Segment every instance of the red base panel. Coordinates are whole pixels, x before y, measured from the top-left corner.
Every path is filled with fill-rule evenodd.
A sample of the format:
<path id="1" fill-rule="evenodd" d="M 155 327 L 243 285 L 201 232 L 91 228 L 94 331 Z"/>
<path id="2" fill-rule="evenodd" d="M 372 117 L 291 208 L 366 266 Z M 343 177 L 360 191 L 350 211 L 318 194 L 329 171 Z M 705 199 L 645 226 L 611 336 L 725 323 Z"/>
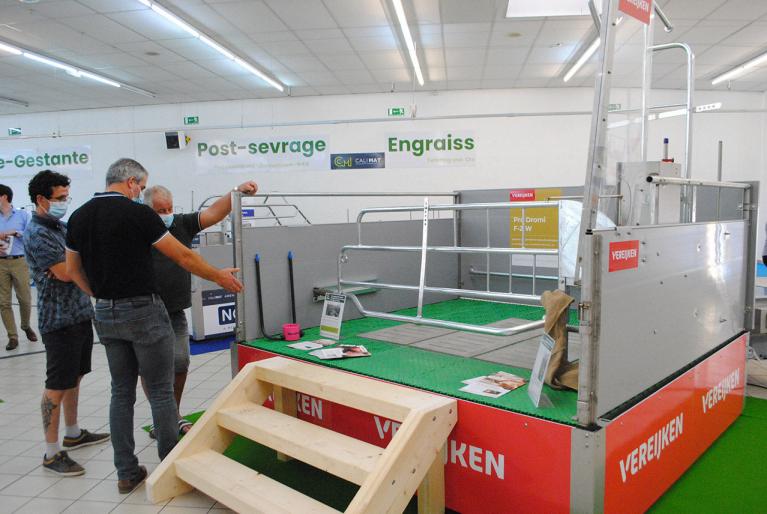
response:
<path id="1" fill-rule="evenodd" d="M 609 423 L 604 432 L 606 452 L 605 462 L 604 511 L 618 513 L 643 512 L 658 499 L 740 414 L 743 404 L 745 376 L 745 346 L 748 338 L 745 334 Z M 448 439 L 445 474 L 446 506 L 464 514 L 481 514 L 511 512 L 542 513 L 563 513 L 571 511 L 571 479 L 572 431 L 577 428 L 458 399 L 458 422 Z M 387 445 L 399 426 L 397 422 L 327 401 L 298 393 L 298 418 L 383 447 Z M 239 344 L 238 355 L 240 369 L 247 363 L 277 356 L 273 353 Z M 597 470 L 576 469 L 577 473 L 595 474 Z"/>

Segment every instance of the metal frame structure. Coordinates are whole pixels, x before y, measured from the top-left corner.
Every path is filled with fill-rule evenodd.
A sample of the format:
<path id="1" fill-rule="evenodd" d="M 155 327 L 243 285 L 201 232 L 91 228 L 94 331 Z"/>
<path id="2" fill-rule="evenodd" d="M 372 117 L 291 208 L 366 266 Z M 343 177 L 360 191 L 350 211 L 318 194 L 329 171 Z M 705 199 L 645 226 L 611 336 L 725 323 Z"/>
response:
<path id="1" fill-rule="evenodd" d="M 604 411 L 599 404 L 600 381 L 613 380 L 607 374 L 601 375 L 600 370 L 613 343 L 605 333 L 606 320 L 602 319 L 604 290 L 609 271 L 604 268 L 605 244 L 615 239 L 603 237 L 604 231 L 596 230 L 596 218 L 600 193 L 606 190 L 608 167 L 607 154 L 608 106 L 612 75 L 615 38 L 619 15 L 618 0 L 607 0 L 604 5 L 599 31 L 602 43 L 598 52 L 598 66 L 585 188 L 585 199 L 579 239 L 578 266 L 576 273 L 576 285 L 580 285 L 581 299 L 579 307 L 582 348 L 579 383 L 577 417 L 579 423 L 584 426 L 596 425 Z M 745 265 L 734 279 L 746 282 L 746 291 L 753 291 L 748 285 L 748 270 L 753 269 L 754 231 L 751 213 L 754 185 L 733 183 L 693 180 L 691 163 L 693 102 L 694 55 L 688 45 L 677 43 L 653 46 L 650 38 L 645 37 L 645 64 L 649 60 L 652 52 L 680 49 L 687 54 L 687 92 L 684 106 L 686 115 L 685 160 L 683 178 L 646 177 L 649 184 L 680 186 L 681 205 L 680 224 L 671 229 L 681 236 L 701 231 L 696 224 L 696 200 L 699 187 L 735 188 L 743 190 L 743 224 Z M 643 159 L 646 154 L 646 125 L 648 108 L 645 101 L 650 82 L 651 66 L 645 66 L 643 81 L 641 152 Z M 743 325 L 748 329 L 752 313 L 748 297 L 744 300 L 745 318 Z M 637 319 L 637 325 L 624 327 L 628 338 L 642 332 Z M 706 352 L 698 349 L 688 351 L 687 362 L 693 362 Z M 685 334 L 688 318 L 680 316 L 677 334 Z M 674 263 L 675 256 L 671 247 L 660 247 L 657 254 L 672 252 L 668 258 Z M 682 273 L 686 264 L 681 261 L 671 273 Z M 629 401 L 637 392 L 627 388 L 624 401 Z M 640 233 L 654 234 L 653 226 L 662 229 L 663 225 L 653 225 Z M 723 225 L 717 221 L 712 229 L 720 234 Z M 723 244 L 709 238 L 701 244 Z M 724 261 L 717 260 L 708 266 L 724 266 Z M 712 298 L 711 302 L 716 305 L 727 300 Z M 617 232 L 631 228 L 618 226 Z M 713 289 L 702 294 L 716 294 Z M 651 34 L 651 25 L 644 30 Z M 611 343 L 603 348 L 602 342 Z"/>
<path id="2" fill-rule="evenodd" d="M 551 201 L 535 202 L 518 202 L 436 205 L 430 206 L 426 200 L 423 207 L 410 206 L 406 207 L 370 208 L 361 210 L 357 218 L 358 245 L 345 245 L 341 250 L 338 260 L 338 291 L 342 290 L 344 286 L 363 287 L 407 291 L 414 291 L 418 293 L 417 313 L 416 317 L 399 315 L 366 309 L 354 294 L 348 295 L 356 307 L 364 316 L 423 325 L 461 330 L 491 335 L 512 335 L 542 328 L 544 321 L 537 321 L 513 327 L 498 328 L 426 318 L 422 314 L 424 293 L 435 293 L 454 296 L 535 303 L 540 303 L 540 295 L 511 293 L 511 272 L 509 276 L 509 293 L 490 291 L 490 255 L 508 255 L 511 270 L 513 255 L 527 255 L 533 258 L 532 281 L 535 292 L 536 264 L 538 255 L 559 256 L 559 250 L 533 249 L 525 247 L 525 231 L 521 237 L 521 248 L 490 247 L 490 211 L 497 210 L 520 209 L 524 220 L 526 209 L 545 207 L 558 208 L 560 203 Z M 418 286 L 399 284 L 344 280 L 342 267 L 348 260 L 348 254 L 353 251 L 370 252 L 421 252 L 420 282 Z M 428 253 L 471 254 L 484 254 L 486 258 L 486 291 L 460 288 L 430 287 L 425 285 L 426 257 Z M 362 245 L 363 217 L 372 213 L 413 212 L 423 211 L 423 233 L 421 246 Z M 430 213 L 441 211 L 463 212 L 470 210 L 485 210 L 487 247 L 467 247 L 459 245 L 458 217 L 454 216 L 454 246 L 428 246 L 428 222 Z"/>

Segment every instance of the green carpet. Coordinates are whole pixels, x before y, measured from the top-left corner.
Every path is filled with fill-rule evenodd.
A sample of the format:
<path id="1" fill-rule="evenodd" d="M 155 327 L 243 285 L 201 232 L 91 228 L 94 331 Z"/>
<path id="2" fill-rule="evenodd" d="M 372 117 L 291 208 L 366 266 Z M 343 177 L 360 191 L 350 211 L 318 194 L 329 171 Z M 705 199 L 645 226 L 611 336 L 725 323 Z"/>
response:
<path id="1" fill-rule="evenodd" d="M 666 493 L 647 512 L 654 514 L 677 513 L 714 514 L 733 513 L 754 514 L 767 512 L 767 493 L 765 487 L 767 476 L 767 400 L 747 397 L 743 413 L 731 426 Z"/>
<path id="2" fill-rule="evenodd" d="M 289 348 L 286 342 L 260 339 L 245 343 L 250 346 L 290 357 L 426 390 L 570 425 L 575 425 L 573 418 L 576 413 L 577 392 L 571 391 L 560 391 L 544 386 L 544 390 L 553 405 L 545 408 L 536 408 L 528 397 L 526 385 L 499 398 L 488 398 L 458 391 L 463 385 L 462 380 L 503 370 L 529 379 L 531 370 L 475 359 L 438 353 L 408 346 L 362 338 L 358 334 L 394 326 L 401 323 L 373 318 L 362 318 L 343 322 L 341 344 L 363 344 L 371 353 L 372 357 L 323 361 L 303 351 Z M 424 317 L 483 325 L 510 318 L 540 320 L 545 312 L 541 307 L 457 299 L 424 306 Z M 305 329 L 303 340 L 309 341 L 319 339 L 319 328 Z M 397 313 L 415 316 L 416 309 L 399 310 Z M 573 318 L 576 313 L 571 312 L 571 323 L 577 322 Z"/>
<path id="3" fill-rule="evenodd" d="M 709 514 L 754 514 L 767 512 L 767 493 L 763 492 L 767 472 L 767 400 L 748 397 L 742 416 L 721 436 L 648 512 L 652 514 L 677 514 L 682 513 Z M 229 457 L 272 478 L 339 510 L 344 510 L 358 489 L 356 485 L 347 482 L 298 461 L 281 462 L 277 460 L 275 451 L 241 437 L 237 437 L 224 454 Z M 202 411 L 185 416 L 188 420 L 195 421 L 201 416 Z M 417 510 L 414 500 L 404 512 L 415 514 Z"/>

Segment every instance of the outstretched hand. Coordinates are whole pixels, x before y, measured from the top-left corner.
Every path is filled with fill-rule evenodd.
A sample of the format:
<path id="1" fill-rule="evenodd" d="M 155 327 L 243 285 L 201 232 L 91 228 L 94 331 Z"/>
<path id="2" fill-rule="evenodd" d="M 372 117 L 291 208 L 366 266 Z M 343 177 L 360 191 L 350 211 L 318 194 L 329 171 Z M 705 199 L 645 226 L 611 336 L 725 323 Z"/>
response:
<path id="1" fill-rule="evenodd" d="M 239 271 L 239 268 L 223 268 L 218 271 L 218 278 L 216 279 L 216 283 L 229 292 L 240 293 L 243 289 L 243 284 L 233 275 Z"/>

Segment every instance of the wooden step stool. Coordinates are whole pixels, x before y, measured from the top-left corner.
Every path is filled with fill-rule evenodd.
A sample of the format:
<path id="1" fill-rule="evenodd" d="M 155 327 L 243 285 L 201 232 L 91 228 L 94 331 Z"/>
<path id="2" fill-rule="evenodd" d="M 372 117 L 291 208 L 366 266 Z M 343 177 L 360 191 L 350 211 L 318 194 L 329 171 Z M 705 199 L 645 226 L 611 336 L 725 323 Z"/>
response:
<path id="1" fill-rule="evenodd" d="M 195 488 L 237 512 L 295 514 L 334 513 L 338 511 L 236 462 L 222 455 L 237 434 L 276 450 L 281 458 L 294 458 L 361 486 L 344 513 L 355 514 L 402 513 L 417 489 L 419 514 L 444 513 L 444 465 L 442 452 L 449 434 L 457 421 L 457 402 L 453 399 L 329 368 L 281 357 L 276 357 L 247 364 L 147 480 L 147 493 L 150 500 L 156 503 L 185 493 Z M 385 449 L 341 434 L 296 418 L 296 391 L 401 422 L 401 426 Z M 270 394 L 274 395 L 275 411 L 262 406 Z"/>

